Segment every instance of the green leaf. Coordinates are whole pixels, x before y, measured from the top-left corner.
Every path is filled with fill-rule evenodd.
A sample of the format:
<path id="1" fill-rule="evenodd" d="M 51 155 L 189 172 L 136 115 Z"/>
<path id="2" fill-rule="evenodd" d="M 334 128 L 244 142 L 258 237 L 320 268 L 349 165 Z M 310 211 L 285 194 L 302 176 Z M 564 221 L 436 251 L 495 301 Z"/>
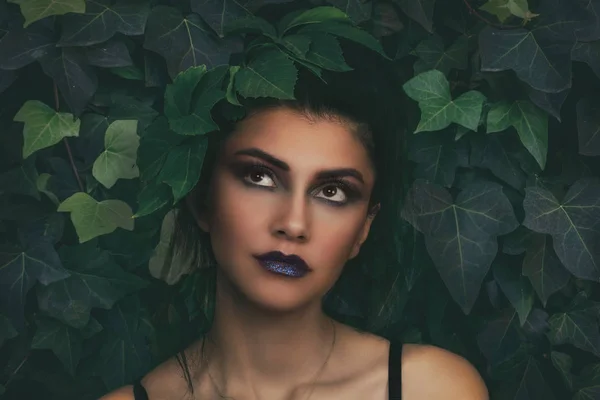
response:
<path id="1" fill-rule="evenodd" d="M 53 319 L 39 316 L 36 319 L 37 330 L 32 342 L 32 348 L 37 349 L 48 349 L 52 351 L 62 363 L 70 374 L 74 376 L 78 364 L 82 353 L 82 345 L 83 339 L 80 332 L 71 327 Z"/>
<path id="2" fill-rule="evenodd" d="M 532 309 L 534 301 L 534 297 L 533 290 L 526 278 L 521 275 L 521 271 L 519 267 L 505 262 L 496 262 L 492 268 L 495 281 L 498 283 L 503 292 L 517 312 L 521 326 L 525 324 Z"/>
<path id="3" fill-rule="evenodd" d="M 239 66 L 230 66 L 229 71 L 229 76 L 227 88 L 226 93 L 226 98 L 229 103 L 238 106 L 242 106 L 238 99 L 237 94 L 235 88 L 235 77 L 240 68 Z"/>
<path id="4" fill-rule="evenodd" d="M 529 244 L 527 248 L 527 252 L 523 261 L 523 275 L 527 276 L 545 307 L 549 297 L 554 293 L 566 286 L 569 281 L 570 275 L 562 265 L 556 256 L 549 236 L 534 233 L 529 239 Z"/>
<path id="5" fill-rule="evenodd" d="M 136 161 L 139 144 L 139 138 L 137 134 L 137 121 L 133 120 L 119 120 L 111 123 L 105 133 L 105 149 L 95 161 L 93 167 L 92 174 L 101 184 L 110 189 L 115 184 L 118 179 L 131 179 L 139 177 L 139 170 Z"/>
<path id="6" fill-rule="evenodd" d="M 600 155 L 600 103 L 590 98 L 582 98 L 577 104 L 577 119 L 579 150 L 579 154 L 587 156 L 596 156 Z"/>
<path id="7" fill-rule="evenodd" d="M 229 21 L 224 28 L 224 34 L 227 35 L 237 33 L 260 33 L 269 38 L 275 40 L 277 37 L 277 33 L 275 27 L 265 20 L 259 17 L 253 16 L 248 16 Z"/>
<path id="8" fill-rule="evenodd" d="M 298 30 L 298 34 L 307 34 L 322 33 L 344 38 L 362 45 L 378 53 L 384 57 L 388 58 L 379 41 L 367 32 L 357 27 L 335 21 L 328 21 L 328 22 L 306 25 Z"/>
<path id="9" fill-rule="evenodd" d="M 146 182 L 151 180 L 158 175 L 167 157 L 167 154 L 176 146 L 184 140 L 183 136 L 177 134 L 170 129 L 167 118 L 161 116 L 154 121 L 146 130 L 140 139 L 140 146 L 138 152 L 138 163 L 140 171 L 141 179 Z"/>
<path id="10" fill-rule="evenodd" d="M 516 311 L 511 308 L 504 310 L 498 315 L 486 322 L 483 328 L 477 336 L 477 342 L 480 349 L 491 365 L 496 365 L 504 360 L 517 351 L 520 345 L 520 340 L 518 328 L 518 319 Z"/>
<path id="11" fill-rule="evenodd" d="M 328 2 L 343 11 L 349 18 L 354 24 L 359 24 L 363 22 L 367 21 L 371 18 L 373 5 L 372 3 L 360 0 L 328 0 Z"/>
<path id="12" fill-rule="evenodd" d="M 472 184 L 468 186 L 453 200 L 449 192 L 439 186 L 416 181 L 408 192 L 402 212 L 402 217 L 408 221 L 417 229 L 424 234 L 427 249 L 450 293 L 466 314 L 470 312 L 479 292 L 484 278 L 497 252 L 498 246 L 496 236 L 512 232 L 518 225 L 511 204 L 504 194 L 500 185 L 492 183 Z"/>
<path id="13" fill-rule="evenodd" d="M 107 234 L 112 232 L 118 227 L 128 230 L 133 230 L 134 226 L 133 214 L 130 207 L 122 201 L 118 200 L 106 200 L 98 202 L 86 193 L 78 192 L 62 202 L 58 208 L 58 212 L 70 212 L 72 222 L 79 238 L 80 243 L 83 243 L 101 235 Z"/>
<path id="14" fill-rule="evenodd" d="M 248 65 L 241 68 L 237 73 L 235 77 L 235 87 L 239 94 L 247 98 L 252 97 L 272 97 L 282 99 L 294 99 L 294 88 L 296 83 L 298 71 L 294 65 L 293 61 L 288 58 L 280 50 L 269 49 L 250 61 Z"/>
<path id="15" fill-rule="evenodd" d="M 18 335 L 18 333 L 13 326 L 10 321 L 6 316 L 0 314 L 0 346 L 2 346 L 5 340 L 12 339 Z"/>
<path id="16" fill-rule="evenodd" d="M 208 139 L 203 136 L 198 136 L 187 142 L 174 148 L 169 152 L 163 167 L 158 176 L 158 180 L 171 186 L 175 203 L 182 199 L 195 185 L 198 181 L 201 171 L 208 145 Z"/>
<path id="17" fill-rule="evenodd" d="M 338 8 L 326 6 L 320 6 L 301 12 L 296 15 L 289 21 L 282 20 L 282 23 L 279 28 L 280 35 L 284 35 L 289 30 L 300 25 L 315 24 L 332 21 L 339 22 L 350 22 L 348 16 Z"/>
<path id="18" fill-rule="evenodd" d="M 202 65 L 197 67 L 191 67 L 184 71 L 179 73 L 174 79 L 172 84 L 167 85 L 164 98 L 165 102 L 165 115 L 170 119 L 179 117 L 189 115 L 192 98 L 195 89 L 198 84 L 207 71 L 206 66 Z"/>
<path id="19" fill-rule="evenodd" d="M 330 35 L 322 34 L 311 35 L 312 41 L 310 44 L 309 50 L 305 58 L 310 62 L 318 66 L 328 70 L 343 72 L 352 70 L 352 68 L 346 64 L 341 46 L 336 38 Z"/>
<path id="20" fill-rule="evenodd" d="M 38 304 L 45 314 L 58 319 L 74 328 L 83 329 L 90 321 L 90 315 L 91 309 L 96 307 L 106 309 L 112 308 L 116 302 L 128 294 L 145 287 L 146 283 L 140 278 L 123 270 L 112 258 L 108 252 L 97 248 L 95 242 L 89 242 L 82 245 L 69 247 L 65 246 L 59 249 L 59 254 L 70 276 L 63 280 L 38 289 Z"/>
<path id="21" fill-rule="evenodd" d="M 36 24 L 26 29 L 20 26 L 11 27 L 3 37 L 0 37 L 0 68 L 8 70 L 15 70 L 23 67 L 44 56 L 55 47 L 56 43 L 53 39 L 52 31 L 47 27 L 40 24 Z"/>
<path id="22" fill-rule="evenodd" d="M 397 0 L 402 11 L 408 16 L 416 21 L 428 31 L 433 33 L 433 26 L 432 28 L 434 8 L 436 0 Z"/>
<path id="23" fill-rule="evenodd" d="M 577 42 L 571 53 L 572 60 L 587 63 L 597 76 L 600 77 L 600 40 L 592 42 Z"/>
<path id="24" fill-rule="evenodd" d="M 154 278 L 162 280 L 168 284 L 173 285 L 180 281 L 183 276 L 190 273 L 194 268 L 193 258 L 191 253 L 186 253 L 177 248 L 173 248 L 172 243 L 174 235 L 175 223 L 177 215 L 177 210 L 171 210 L 164 217 L 161 227 L 160 240 L 156 247 L 153 255 L 149 262 L 149 269 L 150 273 Z"/>
<path id="25" fill-rule="evenodd" d="M 235 0 L 191 0 L 191 7 L 192 11 L 200 15 L 205 22 L 220 36 L 223 37 L 227 31 L 227 27 L 234 23 L 240 19 L 251 16 L 251 13 L 239 2 Z"/>
<path id="26" fill-rule="evenodd" d="M 551 388 L 548 384 L 540 368 L 539 364 L 533 356 L 528 356 L 526 365 L 523 371 L 520 375 L 518 380 L 512 385 L 507 385 L 502 388 L 504 394 L 501 398 L 540 400 L 555 400 L 555 397 Z"/>
<path id="27" fill-rule="evenodd" d="M 95 71 L 87 62 L 83 50 L 69 47 L 70 48 L 56 49 L 50 51 L 47 55 L 40 59 L 41 64 L 44 72 L 54 80 L 73 114 L 77 115 L 81 114 L 96 91 L 97 87 L 97 77 Z"/>
<path id="28" fill-rule="evenodd" d="M 452 137 L 445 132 L 435 132 L 433 133 L 424 133 L 413 136 L 410 140 L 409 150 L 408 155 L 409 159 L 418 163 L 413 175 L 417 179 L 421 179 L 447 187 L 451 187 L 454 181 L 457 167 L 465 167 L 469 165 L 468 152 L 465 141 L 455 143 Z"/>
<path id="29" fill-rule="evenodd" d="M 44 241 L 40 241 L 25 247 L 7 246 L 0 247 L 0 305 L 4 314 L 9 317 L 16 328 L 21 329 L 24 325 L 24 309 L 26 297 L 29 291 L 37 281 L 45 285 L 68 278 L 69 274 L 63 267 L 61 261 L 54 249 L 53 244 Z"/>
<path id="30" fill-rule="evenodd" d="M 131 80 L 143 81 L 145 78 L 144 72 L 138 68 L 134 66 L 124 66 L 122 67 L 116 67 L 110 68 L 110 72 L 120 77 Z"/>
<path id="31" fill-rule="evenodd" d="M 125 67 L 132 66 L 133 62 L 129 53 L 127 46 L 124 41 L 117 39 L 110 39 L 109 41 L 86 48 L 86 55 L 90 65 L 106 68 Z"/>
<path id="32" fill-rule="evenodd" d="M 0 187 L 4 193 L 9 193 L 22 194 L 30 196 L 40 201 L 40 197 L 37 185 L 38 175 L 33 158 L 25 160 L 23 164 L 8 171 L 0 174 Z"/>
<path id="33" fill-rule="evenodd" d="M 404 90 L 408 96 L 417 101 L 421 110 L 421 120 L 418 125 L 415 133 L 423 131 L 434 131 L 444 129 L 454 122 L 472 130 L 477 130 L 485 97 L 479 92 L 473 90 L 463 94 L 453 101 L 451 97 L 449 83 L 443 73 L 437 70 L 432 70 L 417 75 L 403 85 Z"/>
<path id="34" fill-rule="evenodd" d="M 60 1 L 50 0 L 8 0 L 8 2 L 18 4 L 25 19 L 24 27 L 26 27 L 32 23 L 50 16 L 57 15 L 63 15 L 69 13 L 84 13 L 86 9 L 86 5 L 84 0 L 64 0 Z"/>
<path id="35" fill-rule="evenodd" d="M 142 189 L 138 196 L 138 209 L 133 217 L 137 218 L 148 215 L 172 202 L 171 190 L 169 188 L 166 184 L 153 184 L 151 183 Z"/>
<path id="36" fill-rule="evenodd" d="M 577 310 L 573 311 L 553 314 L 549 321 L 550 329 L 548 337 L 553 345 L 570 344 L 582 350 L 590 352 L 596 356 L 600 356 L 600 333 L 598 332 L 597 317 L 595 314 L 587 310 Z"/>
<path id="37" fill-rule="evenodd" d="M 567 354 L 555 351 L 551 351 L 551 359 L 552 363 L 556 369 L 560 372 L 562 377 L 570 390 L 574 389 L 573 388 L 573 377 L 571 373 L 571 370 L 573 362 L 571 357 Z"/>
<path id="38" fill-rule="evenodd" d="M 527 86 L 527 94 L 529 98 L 534 104 L 554 117 L 559 121 L 561 121 L 561 109 L 570 92 L 570 88 L 561 92 L 555 93 L 549 93 L 537 90 Z"/>
<path id="39" fill-rule="evenodd" d="M 574 183 L 560 203 L 549 190 L 538 187 L 526 187 L 526 194 L 523 204 L 525 214 L 524 225 L 534 231 L 552 235 L 554 248 L 560 260 L 569 271 L 578 278 L 596 281 L 600 278 L 600 256 L 598 244 L 600 240 L 600 231 L 598 231 L 597 223 L 600 219 L 600 184 L 597 180 L 589 179 L 581 179 Z"/>
<path id="40" fill-rule="evenodd" d="M 420 59 L 414 64 L 415 73 L 418 74 L 432 69 L 436 69 L 442 72 L 447 76 L 452 69 L 466 69 L 468 60 L 468 38 L 465 36 L 461 36 L 446 50 L 442 39 L 439 35 L 435 35 L 423 41 L 416 47 L 415 52 Z"/>
<path id="41" fill-rule="evenodd" d="M 80 120 L 74 118 L 72 114 L 56 112 L 42 102 L 35 100 L 27 100 L 15 116 L 14 121 L 25 123 L 23 133 L 24 138 L 23 149 L 23 158 L 26 158 L 36 151 L 53 145 L 59 142 L 62 138 L 67 137 L 79 136 Z"/>
<path id="42" fill-rule="evenodd" d="M 479 8 L 483 10 L 497 16 L 500 21 L 504 22 L 512 15 L 524 19 L 528 19 L 535 14 L 530 13 L 527 0 L 490 0 Z"/>
<path id="43" fill-rule="evenodd" d="M 162 6 L 156 6 L 152 11 L 148 19 L 144 41 L 144 47 L 161 55 L 166 59 L 169 72 L 173 78 L 180 72 L 186 70 L 190 67 L 205 65 L 209 68 L 227 64 L 231 53 L 239 51 L 239 47 L 235 41 L 226 42 L 213 39 L 202 27 L 203 23 L 198 15 L 192 14 L 183 17 L 178 9 Z"/>
<path id="44" fill-rule="evenodd" d="M 121 33 L 125 35 L 143 35 L 149 11 L 148 5 L 144 2 L 137 2 L 118 0 L 114 3 L 109 0 L 87 0 L 85 14 L 73 14 L 65 16 L 62 22 L 62 33 L 59 42 L 59 46 L 86 46 L 107 41 L 117 33 Z"/>
<path id="45" fill-rule="evenodd" d="M 290 52 L 292 56 L 302 59 L 304 59 L 310 48 L 311 44 L 311 37 L 305 35 L 295 34 L 287 35 L 277 41 L 281 43 L 281 45 Z"/>
<path id="46" fill-rule="evenodd" d="M 516 101 L 512 103 L 504 102 L 497 103 L 493 105 L 488 114 L 487 121 L 487 132 L 490 133 L 503 131 L 512 126 L 516 129 L 520 139 L 523 144 L 536 160 L 542 169 L 545 169 L 548 147 L 548 116 L 529 101 Z"/>
<path id="47" fill-rule="evenodd" d="M 572 400 L 585 400 L 596 399 L 600 391 L 600 364 L 596 363 L 594 364 L 588 365 L 582 369 L 581 375 L 577 382 L 578 389 Z"/>

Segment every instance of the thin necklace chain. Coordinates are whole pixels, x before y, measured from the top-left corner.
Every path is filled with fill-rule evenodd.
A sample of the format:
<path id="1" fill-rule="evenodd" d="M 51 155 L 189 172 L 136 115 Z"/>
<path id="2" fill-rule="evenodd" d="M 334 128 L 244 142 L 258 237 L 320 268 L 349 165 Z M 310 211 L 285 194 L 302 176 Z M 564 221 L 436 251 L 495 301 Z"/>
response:
<path id="1" fill-rule="evenodd" d="M 319 369 L 315 375 L 311 383 L 311 388 L 309 393 L 305 400 L 309 400 L 314 390 L 314 386 L 316 381 L 318 377 L 322 372 L 327 364 L 333 352 L 334 347 L 336 342 L 336 330 L 335 323 L 330 319 L 331 324 L 332 326 L 333 334 L 331 346 L 325 361 Z M 224 399 L 228 399 L 235 400 L 234 398 L 226 395 L 222 392 L 210 372 L 210 365 L 204 351 L 204 344 L 203 342 L 201 353 L 202 358 L 207 367 L 207 372 L 211 382 L 217 391 L 220 397 Z"/>

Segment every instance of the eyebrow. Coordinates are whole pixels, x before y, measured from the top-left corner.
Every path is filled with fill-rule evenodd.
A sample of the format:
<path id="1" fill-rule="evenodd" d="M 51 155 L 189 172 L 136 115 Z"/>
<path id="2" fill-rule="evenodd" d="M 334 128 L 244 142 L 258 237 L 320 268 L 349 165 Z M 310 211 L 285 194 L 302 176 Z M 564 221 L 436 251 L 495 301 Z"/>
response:
<path id="1" fill-rule="evenodd" d="M 290 171 L 289 165 L 285 162 L 264 151 L 257 148 L 249 148 L 240 150 L 234 153 L 236 155 L 243 155 L 252 156 L 263 160 L 284 171 Z M 353 177 L 362 183 L 364 183 L 363 175 L 356 169 L 352 168 L 339 168 L 337 169 L 325 170 L 317 172 L 317 179 L 321 180 L 348 176 Z"/>

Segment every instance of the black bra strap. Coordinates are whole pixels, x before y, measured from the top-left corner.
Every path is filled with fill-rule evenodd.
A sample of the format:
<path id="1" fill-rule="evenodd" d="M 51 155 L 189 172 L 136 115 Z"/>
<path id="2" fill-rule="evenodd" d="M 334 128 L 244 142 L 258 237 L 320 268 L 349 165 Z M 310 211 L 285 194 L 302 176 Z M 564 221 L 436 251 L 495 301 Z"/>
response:
<path id="1" fill-rule="evenodd" d="M 389 396 L 389 400 L 401 400 L 402 396 L 402 382 L 401 365 L 403 344 L 397 341 L 393 341 L 390 343 L 389 358 L 388 378 Z"/>
<path id="2" fill-rule="evenodd" d="M 147 393 L 145 389 L 142 385 L 140 381 L 136 381 L 133 386 L 134 398 L 136 400 L 149 400 L 148 397 Z"/>

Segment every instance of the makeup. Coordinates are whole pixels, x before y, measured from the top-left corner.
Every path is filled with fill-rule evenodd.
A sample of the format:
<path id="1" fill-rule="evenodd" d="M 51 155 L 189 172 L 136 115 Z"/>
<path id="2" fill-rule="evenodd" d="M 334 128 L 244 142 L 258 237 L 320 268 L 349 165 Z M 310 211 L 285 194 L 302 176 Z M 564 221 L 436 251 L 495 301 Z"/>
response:
<path id="1" fill-rule="evenodd" d="M 257 260 L 260 266 L 268 271 L 273 273 L 295 278 L 299 278 L 304 276 L 312 270 L 310 268 L 302 258 L 296 255 L 286 255 L 278 251 L 274 251 L 254 256 Z"/>

